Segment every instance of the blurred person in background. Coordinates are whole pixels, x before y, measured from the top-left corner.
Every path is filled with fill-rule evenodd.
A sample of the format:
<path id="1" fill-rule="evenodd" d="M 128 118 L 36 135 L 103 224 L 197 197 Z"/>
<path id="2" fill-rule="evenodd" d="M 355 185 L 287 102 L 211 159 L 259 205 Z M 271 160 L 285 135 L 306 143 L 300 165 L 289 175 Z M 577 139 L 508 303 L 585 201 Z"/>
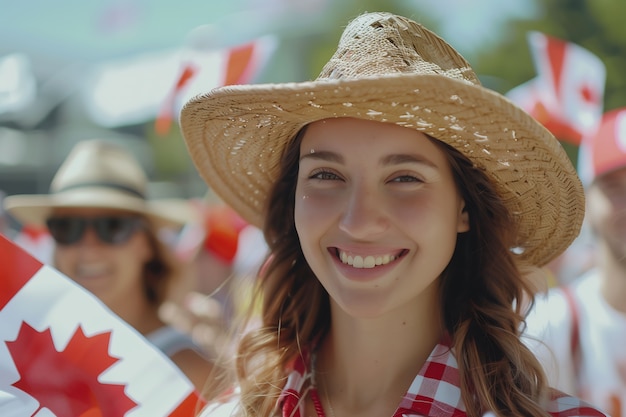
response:
<path id="1" fill-rule="evenodd" d="M 174 245 L 177 256 L 185 261 L 188 284 L 179 289 L 184 292 L 173 300 L 162 304 L 161 315 L 165 321 L 189 335 L 215 358 L 227 347 L 223 343 L 234 318 L 249 302 L 249 293 L 255 276 L 267 253 L 267 247 L 261 230 L 245 221 L 231 208 L 209 190 L 203 198 L 189 200 L 197 215 L 192 221 L 188 222 L 178 236 Z"/>
<path id="2" fill-rule="evenodd" d="M 626 157 L 626 107 L 605 113 L 597 132 L 585 140 L 580 149 L 580 174 L 586 186 L 586 220 L 593 242 L 586 245 L 595 266 L 580 276 L 567 277 L 564 283 L 550 290 L 545 296 L 537 298 L 535 306 L 527 320 L 528 343 L 541 360 L 551 383 L 566 392 L 576 394 L 602 408 L 613 417 L 626 416 Z"/>
<path id="3" fill-rule="evenodd" d="M 160 237 L 161 230 L 181 228 L 184 215 L 171 208 L 180 206 L 176 200 L 147 200 L 146 196 L 148 181 L 145 172 L 131 153 L 122 146 L 104 140 L 87 140 L 78 143 L 69 154 L 53 178 L 49 194 L 8 196 L 4 201 L 4 208 L 25 226 L 46 227 L 54 240 L 52 259 L 53 266 L 99 298 L 104 304 L 167 355 L 201 391 L 212 367 L 203 350 L 185 334 L 165 324 L 158 314 L 159 307 L 166 299 L 171 288 L 180 277 L 182 265 Z"/>

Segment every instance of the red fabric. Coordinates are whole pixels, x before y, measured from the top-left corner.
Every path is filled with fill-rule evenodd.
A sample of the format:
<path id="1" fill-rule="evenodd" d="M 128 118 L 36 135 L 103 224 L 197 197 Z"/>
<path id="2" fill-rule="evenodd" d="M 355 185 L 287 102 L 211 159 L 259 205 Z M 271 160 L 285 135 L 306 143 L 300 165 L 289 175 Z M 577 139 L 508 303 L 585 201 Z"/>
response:
<path id="1" fill-rule="evenodd" d="M 43 265 L 34 259 L 26 252 L 2 235 L 0 235 L 0 311 L 10 300 L 30 279 Z"/>
<path id="2" fill-rule="evenodd" d="M 232 263 L 237 253 L 238 246 L 239 234 L 246 224 L 229 206 L 221 206 L 219 207 L 213 207 L 209 209 L 205 220 L 206 238 L 204 244 L 204 248 L 225 262 Z"/>
<path id="3" fill-rule="evenodd" d="M 254 57 L 255 41 L 232 48 L 229 52 L 228 57 L 227 68 L 223 85 L 243 84 L 249 81 L 250 76 L 253 72 L 251 67 L 254 65 Z"/>

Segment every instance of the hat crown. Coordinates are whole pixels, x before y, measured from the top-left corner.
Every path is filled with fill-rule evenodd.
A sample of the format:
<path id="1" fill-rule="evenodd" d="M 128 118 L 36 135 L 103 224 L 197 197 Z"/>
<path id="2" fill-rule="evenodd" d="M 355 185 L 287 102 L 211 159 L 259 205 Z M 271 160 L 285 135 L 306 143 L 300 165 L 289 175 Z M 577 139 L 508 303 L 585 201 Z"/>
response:
<path id="1" fill-rule="evenodd" d="M 321 71 L 318 80 L 390 75 L 411 73 L 441 75 L 480 86 L 480 81 L 468 62 L 446 42 L 441 38 L 421 25 L 406 18 L 388 13 L 381 12 L 364 14 L 351 21 L 341 36 L 337 50 Z"/>
<path id="2" fill-rule="evenodd" d="M 138 162 L 133 155 L 119 145 L 101 140 L 96 139 L 81 142 L 75 146 L 59 169 L 51 183 L 50 193 L 60 193 L 70 189 L 86 187 L 99 187 L 123 192 L 140 197 L 145 198 L 148 183 L 146 175 Z"/>

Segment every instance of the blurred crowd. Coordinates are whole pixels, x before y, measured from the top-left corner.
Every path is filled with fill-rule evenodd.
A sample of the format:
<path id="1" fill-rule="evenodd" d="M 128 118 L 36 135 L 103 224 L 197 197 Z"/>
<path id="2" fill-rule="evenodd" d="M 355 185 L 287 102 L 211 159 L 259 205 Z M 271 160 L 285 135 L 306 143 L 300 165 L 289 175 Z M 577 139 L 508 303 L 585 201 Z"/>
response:
<path id="1" fill-rule="evenodd" d="M 103 140 L 80 141 L 72 150 L 51 181 L 50 194 L 1 196 L 0 231 L 40 261 L 53 266 L 96 296 L 113 312 L 137 330 L 177 364 L 201 392 L 212 368 L 213 360 L 229 348 L 226 337 L 230 322 L 239 305 L 245 302 L 246 290 L 265 254 L 265 245 L 261 231 L 249 225 L 209 191 L 202 198 L 180 199 L 146 199 L 148 179 L 136 157 L 121 144 Z"/>

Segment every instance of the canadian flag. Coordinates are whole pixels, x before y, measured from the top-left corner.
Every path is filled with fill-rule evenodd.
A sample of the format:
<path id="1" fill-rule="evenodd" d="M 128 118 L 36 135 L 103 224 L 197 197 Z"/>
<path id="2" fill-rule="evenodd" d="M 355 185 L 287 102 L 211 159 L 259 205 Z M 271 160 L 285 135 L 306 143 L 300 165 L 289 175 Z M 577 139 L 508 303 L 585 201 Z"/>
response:
<path id="1" fill-rule="evenodd" d="M 0 390 L 0 415 L 4 417 L 141 417 L 169 416 L 176 417 L 191 417 L 196 415 L 203 403 L 192 384 L 167 357 L 143 339 L 141 335 L 107 309 L 98 299 L 53 268 L 45 266 L 5 237 L 0 234 Z"/>
<path id="2" fill-rule="evenodd" d="M 173 119 L 178 113 L 182 107 L 183 103 L 195 95 L 220 86 L 250 83 L 263 68 L 276 48 L 276 38 L 268 35 L 221 51 L 217 54 L 199 49 L 192 49 L 187 51 L 187 55 L 172 89 L 164 101 L 155 122 L 155 130 L 159 135 L 164 135 L 169 131 Z"/>
<path id="3" fill-rule="evenodd" d="M 100 64 L 92 70 L 81 88 L 81 95 L 86 113 L 98 124 L 110 128 L 133 124 L 143 123 L 157 119 L 155 130 L 160 134 L 167 133 L 183 104 L 190 98 L 213 88 L 229 84 L 242 84 L 250 82 L 262 71 L 277 48 L 278 38 L 274 35 L 265 35 L 242 44 L 219 48 L 206 48 L 194 45 L 185 45 L 179 48 L 143 54 L 124 59 L 114 60 Z"/>
<path id="4" fill-rule="evenodd" d="M 22 225 L 21 229 L 12 237 L 12 241 L 25 250 L 42 263 L 47 263 L 51 262 L 54 245 L 54 241 L 50 235 L 46 227 L 33 226 L 29 225 Z"/>
<path id="5" fill-rule="evenodd" d="M 600 58 L 581 46 L 536 32 L 530 32 L 528 38 L 537 76 L 529 81 L 509 91 L 506 95 L 532 115 L 559 139 L 576 145 L 580 144 L 582 138 L 592 133 L 599 123 L 603 110 L 603 101 L 606 76 L 606 68 Z"/>

